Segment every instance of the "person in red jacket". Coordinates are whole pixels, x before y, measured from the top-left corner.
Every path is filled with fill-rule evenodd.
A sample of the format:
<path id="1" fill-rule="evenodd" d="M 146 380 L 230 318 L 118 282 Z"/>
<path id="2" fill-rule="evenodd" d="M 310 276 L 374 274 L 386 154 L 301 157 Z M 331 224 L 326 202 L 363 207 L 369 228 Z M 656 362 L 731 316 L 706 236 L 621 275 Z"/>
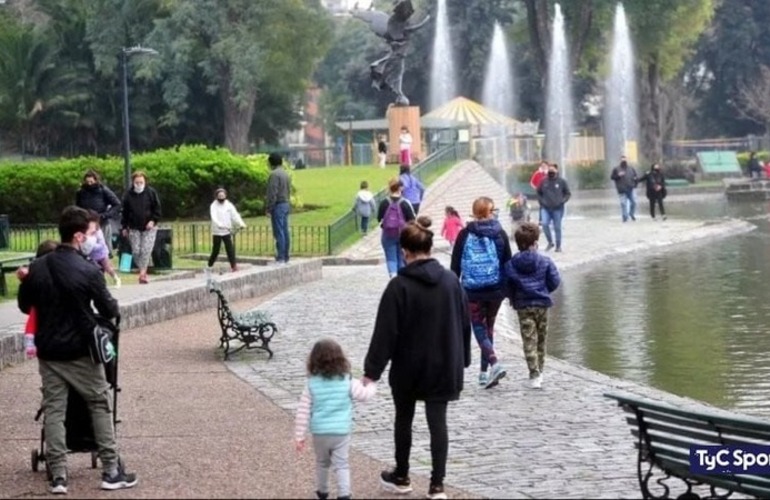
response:
<path id="1" fill-rule="evenodd" d="M 541 160 L 540 164 L 538 168 L 532 175 L 530 179 L 530 185 L 536 193 L 542 181 L 547 177 L 549 165 L 547 161 Z M 539 225 L 542 220 L 542 209 L 540 209 L 538 214 L 539 218 L 538 223 Z"/>
<path id="2" fill-rule="evenodd" d="M 25 351 L 27 359 L 31 359 L 36 357 L 36 349 L 34 341 L 34 337 L 37 331 L 37 312 L 35 307 L 31 308 L 24 328 L 25 342 Z M 49 240 L 44 240 L 39 246 L 36 253 L 35 258 L 39 258 L 46 254 L 55 250 L 58 245 L 57 241 Z M 29 272 L 29 266 L 22 266 L 17 270 L 16 275 L 20 282 L 26 278 Z"/>

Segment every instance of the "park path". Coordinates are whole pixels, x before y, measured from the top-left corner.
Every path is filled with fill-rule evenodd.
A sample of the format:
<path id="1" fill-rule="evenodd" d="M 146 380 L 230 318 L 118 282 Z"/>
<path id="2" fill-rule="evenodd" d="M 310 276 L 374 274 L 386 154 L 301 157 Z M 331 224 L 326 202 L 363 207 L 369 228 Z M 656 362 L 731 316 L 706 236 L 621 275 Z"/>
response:
<path id="1" fill-rule="evenodd" d="M 270 313 L 281 328 L 274 341 L 275 358 L 268 361 L 259 354 L 240 353 L 224 365 L 216 349 L 218 330 L 213 309 L 124 332 L 121 353 L 120 441 L 127 463 L 141 475 L 141 487 L 119 494 L 127 498 L 313 497 L 313 462 L 310 454 L 296 456 L 290 446 L 293 414 L 304 379 L 304 360 L 313 342 L 324 335 L 339 339 L 359 376 L 380 296 L 388 280 L 383 264 L 378 266 L 324 266 L 322 277 L 276 294 L 234 303 L 238 311 L 257 307 Z M 460 401 L 450 405 L 450 454 L 447 482 L 452 497 L 531 498 L 639 498 L 633 446 L 622 412 L 601 393 L 619 389 L 695 408 L 706 408 L 698 402 L 607 376 L 554 359 L 547 360 L 544 390 L 532 392 L 523 385 L 526 374 L 516 325 L 508 306 L 503 307 L 498 326 L 498 347 L 510 374 L 496 390 L 484 391 L 475 386 L 478 349 L 474 346 L 474 364 L 466 371 L 466 388 Z M 589 269 L 610 257 L 642 255 L 652 249 L 675 251 L 681 245 L 718 244 L 719 238 L 753 229 L 749 223 L 731 220 L 703 222 L 677 219 L 672 205 L 672 218 L 663 224 L 641 219 L 633 224 L 621 224 L 614 210 L 586 219 L 575 209 L 565 224 L 564 253 L 552 255 L 567 279 L 578 279 L 575 271 Z M 39 426 L 31 419 L 40 401 L 35 361 L 0 370 L 0 498 L 45 496 L 44 476 L 29 471 L 29 450 L 38 446 Z M 386 381 L 382 383 L 376 400 L 358 407 L 352 459 L 354 494 L 360 497 L 388 497 L 377 488 L 377 472 L 392 462 L 392 406 Z M 424 212 L 440 213 L 449 201 L 462 210 L 476 196 L 491 195 L 501 207 L 505 194 L 493 194 L 494 181 L 470 161 L 451 171 L 429 189 Z M 126 286 L 115 293 L 122 302 L 177 293 L 202 286 L 200 275 L 193 279 Z M 413 498 L 426 492 L 429 466 L 427 430 L 421 413 L 416 420 L 412 464 L 416 489 Z M 71 456 L 72 497 L 107 497 L 96 488 L 98 475 L 89 469 L 86 456 Z M 20 326 L 24 318 L 14 311 L 15 304 L 0 305 L 0 329 Z M 253 280 L 265 280 L 278 269 L 270 266 L 247 272 Z M 446 264 L 448 257 L 446 242 L 438 238 L 436 256 Z M 379 256 L 379 246 L 365 241 L 350 256 L 370 244 L 369 254 Z"/>

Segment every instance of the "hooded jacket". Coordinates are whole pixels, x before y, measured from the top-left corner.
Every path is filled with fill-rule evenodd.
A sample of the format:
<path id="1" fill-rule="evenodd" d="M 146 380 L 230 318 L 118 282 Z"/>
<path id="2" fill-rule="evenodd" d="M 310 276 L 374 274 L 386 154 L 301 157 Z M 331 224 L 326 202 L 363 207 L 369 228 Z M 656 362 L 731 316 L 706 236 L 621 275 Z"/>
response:
<path id="1" fill-rule="evenodd" d="M 211 231 L 213 236 L 225 236 L 231 234 L 238 229 L 244 228 L 246 225 L 236 208 L 229 200 L 225 199 L 223 203 L 216 200 L 210 205 Z"/>
<path id="2" fill-rule="evenodd" d="M 83 184 L 76 194 L 76 200 L 75 205 L 81 208 L 93 210 L 98 213 L 103 221 L 116 217 L 120 213 L 121 207 L 121 202 L 111 189 L 100 183 L 98 183 L 91 186 Z"/>
<path id="3" fill-rule="evenodd" d="M 374 330 L 364 364 L 365 377 L 378 381 L 390 360 L 389 383 L 393 394 L 418 400 L 447 401 L 458 399 L 463 387 L 463 370 L 471 364 L 471 337 L 470 318 L 465 294 L 457 278 L 434 258 L 412 262 L 400 270 L 398 275 L 389 282 L 380 301 Z"/>
<path id="4" fill-rule="evenodd" d="M 635 189 L 638 181 L 638 178 L 636 170 L 625 162 L 621 162 L 621 164 L 613 169 L 611 173 L 611 178 L 615 183 L 616 189 L 619 194 L 624 194 Z M 624 173 L 624 175 L 620 175 L 620 173 Z"/>
<path id="5" fill-rule="evenodd" d="M 550 294 L 557 289 L 560 283 L 560 275 L 555 265 L 551 259 L 533 250 L 525 250 L 517 253 L 504 267 L 504 273 L 509 299 L 514 309 L 522 309 L 530 307 L 550 308 L 553 304 Z"/>
<path id="6" fill-rule="evenodd" d="M 498 285 L 476 290 L 465 290 L 470 301 L 491 301 L 504 299 L 506 294 L 502 277 L 503 265 L 510 260 L 512 253 L 508 236 L 497 219 L 489 219 L 480 221 L 472 221 L 458 234 L 452 254 L 450 268 L 453 273 L 459 278 L 461 277 L 462 259 L 465 244 L 470 233 L 491 238 L 495 243 L 501 271 L 501 280 Z"/>
<path id="7" fill-rule="evenodd" d="M 568 202 L 571 197 L 571 193 L 567 181 L 557 175 L 556 177 L 546 176 L 541 182 L 537 189 L 538 200 L 540 208 L 552 210 L 560 209 Z"/>
<path id="8" fill-rule="evenodd" d="M 643 175 L 639 180 L 639 182 L 645 182 L 646 186 L 646 197 L 650 200 L 656 199 L 658 198 L 663 199 L 666 197 L 667 193 L 665 177 L 662 171 L 653 169 Z M 657 189 L 656 186 L 660 186 Z"/>
<path id="9" fill-rule="evenodd" d="M 121 228 L 145 231 L 147 223 L 153 221 L 156 226 L 161 216 L 161 207 L 159 198 L 157 192 L 149 186 L 145 186 L 144 190 L 140 193 L 136 192 L 132 186 L 124 196 L 122 204 L 123 208 L 121 222 Z"/>
<path id="10" fill-rule="evenodd" d="M 425 189 L 420 180 L 411 173 L 410 167 L 405 166 L 400 169 L 399 181 L 400 179 L 403 189 L 402 195 L 413 204 L 411 205 L 417 205 L 421 204 Z"/>
<path id="11" fill-rule="evenodd" d="M 374 195 L 369 190 L 361 189 L 357 194 L 354 203 L 353 209 L 359 217 L 371 217 L 377 208 L 374 199 Z"/>

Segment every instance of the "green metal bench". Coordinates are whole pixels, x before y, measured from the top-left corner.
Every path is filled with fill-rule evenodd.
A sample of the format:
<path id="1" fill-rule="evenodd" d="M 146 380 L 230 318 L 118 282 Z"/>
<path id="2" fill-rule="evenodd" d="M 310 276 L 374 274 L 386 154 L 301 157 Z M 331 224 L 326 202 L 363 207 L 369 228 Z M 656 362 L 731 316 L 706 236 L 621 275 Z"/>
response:
<path id="1" fill-rule="evenodd" d="M 5 274 L 7 272 L 15 272 L 18 268 L 29 264 L 34 258 L 34 254 L 25 254 L 21 255 L 16 255 L 6 258 L 0 258 L 0 296 L 7 296 L 8 290 Z"/>
<path id="2" fill-rule="evenodd" d="M 220 343 L 220 348 L 224 348 L 224 360 L 228 360 L 230 355 L 245 349 L 257 349 L 268 353 L 269 359 L 273 357 L 273 352 L 269 346 L 270 341 L 277 331 L 277 327 L 266 313 L 259 311 L 250 311 L 239 313 L 232 311 L 218 282 L 211 280 L 208 284 L 209 292 L 218 295 L 218 318 L 221 330 Z M 231 342 L 236 342 L 241 345 L 230 346 Z"/>
<path id="3" fill-rule="evenodd" d="M 723 445 L 751 445 L 770 446 L 770 422 L 747 417 L 731 416 L 690 411 L 657 401 L 625 394 L 604 393 L 605 397 L 615 400 L 629 415 L 626 420 L 636 441 L 635 446 L 638 451 L 638 478 L 642 495 L 646 499 L 671 498 L 671 487 L 664 482 L 673 477 L 680 479 L 684 484 L 684 492 L 675 497 L 680 499 L 725 498 L 736 492 L 762 498 L 770 498 L 770 477 L 750 474 L 729 474 L 709 475 L 694 473 L 690 471 L 690 447 L 694 445 L 718 446 Z M 705 496 L 698 495 L 697 486 L 708 492 Z"/>

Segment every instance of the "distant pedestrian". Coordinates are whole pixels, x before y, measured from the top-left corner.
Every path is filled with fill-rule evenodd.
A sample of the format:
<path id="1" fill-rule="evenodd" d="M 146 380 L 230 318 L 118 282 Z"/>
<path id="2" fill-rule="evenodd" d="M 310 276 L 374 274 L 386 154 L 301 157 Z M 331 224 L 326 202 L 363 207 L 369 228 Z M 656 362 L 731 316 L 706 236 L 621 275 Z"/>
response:
<path id="1" fill-rule="evenodd" d="M 549 163 L 542 159 L 537 169 L 532 175 L 530 179 L 530 185 L 536 193 L 542 181 L 547 177 L 548 173 Z M 539 210 L 538 217 L 539 217 L 538 222 L 541 223 L 543 218 L 542 213 L 542 206 Z"/>
<path id="2" fill-rule="evenodd" d="M 431 220 L 421 215 L 416 222 L 410 222 L 400 234 L 400 244 L 407 264 L 387 286 L 381 298 L 369 347 L 364 364 L 364 383 L 379 380 L 390 361 L 389 383 L 395 408 L 394 434 L 395 448 L 395 469 L 382 472 L 379 479 L 384 488 L 399 494 L 407 494 L 413 490 L 409 477 L 413 422 L 417 401 L 423 401 L 430 435 L 431 464 L 432 468 L 428 498 L 447 498 L 444 489 L 449 439 L 446 416 L 449 401 L 457 400 L 463 388 L 464 369 L 470 365 L 470 321 L 465 293 L 456 277 L 431 256 L 433 232 L 429 230 Z"/>
<path id="3" fill-rule="evenodd" d="M 274 152 L 269 155 L 268 162 L 272 170 L 267 182 L 266 213 L 271 219 L 272 229 L 276 247 L 276 255 L 275 259 L 278 263 L 287 264 L 289 260 L 290 250 L 290 238 L 289 221 L 291 189 L 291 179 L 283 166 L 283 160 L 280 154 Z"/>
<path id="4" fill-rule="evenodd" d="M 123 209 L 121 222 L 122 234 L 130 239 L 132 259 L 139 271 L 139 284 L 148 284 L 147 270 L 154 246 L 157 232 L 157 225 L 161 215 L 161 205 L 157 192 L 147 184 L 147 175 L 141 171 L 135 171 L 132 176 L 132 187 L 125 193 L 122 204 Z"/>
<path id="5" fill-rule="evenodd" d="M 508 208 L 509 214 L 512 224 L 512 228 L 511 237 L 520 223 L 531 221 L 530 220 L 530 210 L 527 197 L 523 193 L 519 192 L 510 198 L 508 202 Z"/>
<path id="6" fill-rule="evenodd" d="M 360 219 L 360 229 L 363 234 L 367 234 L 370 219 L 376 210 L 376 205 L 373 193 L 368 189 L 369 185 L 367 181 L 362 181 L 360 185 L 360 189 L 357 194 L 353 206 L 353 210 L 358 218 Z"/>
<path id="7" fill-rule="evenodd" d="M 559 176 L 559 166 L 555 163 L 548 166 L 548 175 L 540 184 L 537 191 L 539 204 L 541 208 L 541 219 L 540 224 L 546 237 L 548 244 L 546 251 L 553 249 L 555 244 L 556 252 L 562 252 L 562 222 L 566 204 L 572 196 L 567 181 Z M 553 237 L 551 231 L 551 224 L 553 224 Z"/>
<path id="8" fill-rule="evenodd" d="M 756 155 L 756 152 L 752 151 L 749 156 L 748 167 L 749 176 L 753 179 L 760 179 L 762 174 L 763 169 L 759 159 Z"/>
<path id="9" fill-rule="evenodd" d="M 349 450 L 353 428 L 353 401 L 364 402 L 372 398 L 376 391 L 376 384 L 369 381 L 365 386 L 360 380 L 351 378 L 350 364 L 339 344 L 332 339 L 323 339 L 315 342 L 307 361 L 308 378 L 302 393 L 296 413 L 295 424 L 295 440 L 297 452 L 304 450 L 308 426 L 313 438 L 313 445 L 316 457 L 316 493 L 318 498 L 322 500 L 329 498 L 329 472 L 332 467 L 336 475 L 338 499 L 351 498 Z"/>
<path id="10" fill-rule="evenodd" d="M 400 164 L 402 165 L 411 166 L 412 164 L 412 150 L 413 139 L 411 134 L 406 126 L 402 126 L 399 138 Z"/>
<path id="11" fill-rule="evenodd" d="M 518 315 L 525 359 L 528 367 L 530 388 L 541 389 L 546 347 L 548 310 L 553 304 L 550 294 L 557 289 L 560 283 L 560 275 L 553 261 L 537 252 L 537 245 L 540 235 L 540 228 L 534 223 L 524 223 L 519 226 L 514 236 L 519 252 L 503 267 L 510 304 L 516 310 Z"/>
<path id="12" fill-rule="evenodd" d="M 424 196 L 425 188 L 421 181 L 417 177 L 412 174 L 410 166 L 401 164 L 399 176 L 403 189 L 403 195 L 412 205 L 415 215 L 419 214 L 419 209 Z"/>
<path id="13" fill-rule="evenodd" d="M 658 207 L 663 220 L 667 219 L 663 202 L 667 194 L 665 175 L 663 173 L 659 163 L 652 164 L 651 170 L 644 174 L 638 181 L 646 183 L 646 195 L 649 201 L 651 219 L 656 220 L 656 203 Z"/>
<path id="14" fill-rule="evenodd" d="M 116 223 L 120 216 L 121 208 L 121 202 L 114 192 L 101 182 L 99 175 L 95 170 L 90 169 L 84 174 L 82 187 L 77 191 L 75 205 L 83 209 L 95 211 L 100 217 L 99 223 L 107 245 L 109 257 L 112 258 L 113 248 L 112 241 L 113 237 L 112 222 Z"/>
<path id="15" fill-rule="evenodd" d="M 387 145 L 384 136 L 380 136 L 377 146 L 378 150 L 379 168 L 386 168 L 387 156 Z"/>
<path id="16" fill-rule="evenodd" d="M 212 251 L 209 258 L 206 271 L 209 273 L 217 259 L 223 242 L 232 273 L 238 270 L 237 266 L 234 242 L 233 238 L 236 232 L 246 227 L 246 225 L 236 207 L 227 198 L 227 192 L 224 188 L 220 188 L 215 191 L 215 199 L 210 206 L 211 227 L 212 237 Z"/>
<path id="17" fill-rule="evenodd" d="M 626 222 L 629 218 L 633 221 L 635 221 L 636 198 L 635 189 L 638 182 L 638 178 L 636 170 L 628 164 L 626 157 L 622 156 L 619 165 L 612 170 L 611 174 L 611 178 L 615 183 L 616 188 L 620 202 L 622 221 Z"/>
<path id="18" fill-rule="evenodd" d="M 453 247 L 458 235 L 463 228 L 464 224 L 458 212 L 451 206 L 447 206 L 445 209 L 445 215 L 441 235 L 450 243 L 450 247 Z"/>
<path id="19" fill-rule="evenodd" d="M 474 201 L 472 209 L 474 219 L 459 234 L 451 255 L 451 270 L 458 276 L 468 298 L 472 330 L 481 351 L 480 362 L 479 385 L 487 389 L 496 386 L 506 373 L 494 347 L 494 327 L 497 315 L 506 294 L 502 272 L 503 266 L 511 257 L 511 250 L 508 236 L 495 216 L 495 209 L 493 200 L 487 197 L 480 197 Z"/>
<path id="20" fill-rule="evenodd" d="M 387 269 L 390 277 L 395 277 L 397 273 L 405 264 L 399 241 L 401 231 L 409 221 L 414 220 L 416 216 L 411 204 L 402 195 L 402 185 L 400 179 L 394 178 L 388 184 L 389 196 L 379 204 L 377 218 L 382 229 L 381 242 L 385 256 Z"/>

